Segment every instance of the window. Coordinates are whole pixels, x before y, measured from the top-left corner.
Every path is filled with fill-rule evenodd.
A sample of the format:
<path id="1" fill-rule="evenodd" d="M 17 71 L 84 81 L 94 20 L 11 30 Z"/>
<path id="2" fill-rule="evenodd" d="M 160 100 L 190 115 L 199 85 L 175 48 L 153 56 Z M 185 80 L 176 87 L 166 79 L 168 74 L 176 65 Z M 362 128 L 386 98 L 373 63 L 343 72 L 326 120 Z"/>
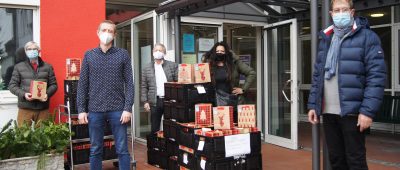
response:
<path id="1" fill-rule="evenodd" d="M 14 65 L 25 57 L 25 54 L 23 48 L 26 42 L 33 40 L 33 9 L 4 8 L 0 7 L 0 64 L 0 90 L 6 90 L 8 86 L 10 80 Z"/>
<path id="2" fill-rule="evenodd" d="M 362 16 L 367 18 L 370 25 L 375 25 L 390 24 L 391 22 L 392 15 L 391 14 L 391 7 L 389 6 L 387 7 L 370 9 L 357 12 L 356 10 L 356 16 Z"/>
<path id="3" fill-rule="evenodd" d="M 395 23 L 399 23 L 400 21 L 400 5 L 396 5 L 398 6 L 394 6 L 394 21 Z"/>
<path id="4" fill-rule="evenodd" d="M 397 71 L 398 81 L 395 83 L 397 87 L 397 89 L 400 85 L 400 68 L 399 70 L 400 63 L 400 59 L 398 57 L 400 52 L 399 51 L 400 48 L 397 48 L 397 56 L 396 56 L 398 61 L 397 65 L 396 69 L 397 67 Z M 397 34 L 398 34 L 397 39 L 397 46 L 400 47 L 400 30 L 398 27 Z"/>
<path id="5" fill-rule="evenodd" d="M 191 24 L 187 23 L 181 25 L 181 33 L 182 41 L 181 43 L 182 63 L 186 63 L 190 64 L 201 63 L 202 55 L 207 51 L 211 49 L 212 45 L 217 42 L 218 38 L 218 27 L 216 26 L 203 25 Z"/>

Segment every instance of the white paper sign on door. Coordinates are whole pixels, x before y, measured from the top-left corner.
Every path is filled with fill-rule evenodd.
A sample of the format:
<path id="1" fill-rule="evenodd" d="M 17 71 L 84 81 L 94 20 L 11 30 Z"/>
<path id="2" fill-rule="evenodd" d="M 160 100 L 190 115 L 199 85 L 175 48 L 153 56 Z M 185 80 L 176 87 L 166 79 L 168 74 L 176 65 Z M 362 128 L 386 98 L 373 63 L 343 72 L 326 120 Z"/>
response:
<path id="1" fill-rule="evenodd" d="M 227 136 L 224 137 L 225 141 L 225 153 L 226 151 L 225 157 L 229 157 L 239 155 L 249 154 L 251 152 L 250 143 L 250 134 L 248 133 L 246 134 L 242 134 Z"/>

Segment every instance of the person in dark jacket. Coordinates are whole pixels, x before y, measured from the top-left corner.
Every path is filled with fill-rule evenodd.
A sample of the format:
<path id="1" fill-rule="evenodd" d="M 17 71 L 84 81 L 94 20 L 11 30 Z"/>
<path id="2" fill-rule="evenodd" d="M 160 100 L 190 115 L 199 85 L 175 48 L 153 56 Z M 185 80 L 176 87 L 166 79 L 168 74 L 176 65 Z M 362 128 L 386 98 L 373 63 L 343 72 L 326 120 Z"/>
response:
<path id="1" fill-rule="evenodd" d="M 166 49 L 164 45 L 160 43 L 156 43 L 153 49 L 153 54 L 154 62 L 149 63 L 142 71 L 141 92 L 141 101 L 144 102 L 144 108 L 147 112 L 151 111 L 151 134 L 155 133 L 160 130 L 160 125 L 162 116 L 164 112 L 163 104 L 164 92 L 164 82 L 176 82 L 178 78 L 178 65 L 175 63 L 164 59 L 166 53 Z"/>
<path id="2" fill-rule="evenodd" d="M 18 112 L 17 121 L 19 126 L 26 122 L 27 124 L 31 124 L 31 121 L 35 121 L 47 119 L 49 115 L 49 100 L 52 95 L 56 93 L 57 88 L 57 84 L 55 75 L 53 67 L 49 64 L 43 61 L 41 57 L 39 56 L 40 52 L 40 47 L 36 42 L 30 41 L 24 47 L 26 55 L 29 60 L 26 60 L 15 65 L 9 85 L 9 89 L 12 93 L 18 97 L 18 106 L 19 110 Z M 42 100 L 32 99 L 32 95 L 30 92 L 30 85 L 32 80 L 37 80 L 46 82 L 47 84 L 46 96 Z"/>
<path id="3" fill-rule="evenodd" d="M 206 53 L 203 57 L 203 62 L 209 63 L 210 67 L 211 80 L 216 92 L 216 104 L 219 106 L 231 106 L 235 107 L 239 104 L 244 104 L 244 100 L 243 95 L 250 87 L 256 78 L 256 73 L 253 68 L 248 65 L 240 60 L 239 57 L 234 54 L 226 43 L 222 41 L 223 42 L 218 42 L 213 46 L 211 50 Z M 240 74 L 245 75 L 245 82 L 241 87 L 239 84 L 240 78 Z M 235 110 L 234 115 L 234 121 L 237 122 L 237 113 Z"/>
<path id="4" fill-rule="evenodd" d="M 308 105 L 308 120 L 313 124 L 318 123 L 320 114 L 323 116 L 323 125 L 332 169 L 368 169 L 366 159 L 365 136 L 365 130 L 371 126 L 372 120 L 379 110 L 383 97 L 386 78 L 386 67 L 379 37 L 369 27 L 367 19 L 360 17 L 354 17 L 354 12 L 352 0 L 331 0 L 332 9 L 331 14 L 334 24 L 321 32 L 317 58 L 314 65 L 314 70 Z"/>

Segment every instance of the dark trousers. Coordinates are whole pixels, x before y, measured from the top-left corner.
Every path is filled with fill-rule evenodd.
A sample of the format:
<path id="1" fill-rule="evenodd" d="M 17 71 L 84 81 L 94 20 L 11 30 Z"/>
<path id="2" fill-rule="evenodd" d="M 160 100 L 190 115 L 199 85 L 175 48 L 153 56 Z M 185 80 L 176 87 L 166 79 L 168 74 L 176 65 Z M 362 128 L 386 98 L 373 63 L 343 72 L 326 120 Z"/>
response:
<path id="1" fill-rule="evenodd" d="M 323 123 L 324 131 L 328 149 L 330 163 L 333 170 L 367 170 L 368 168 L 366 160 L 365 136 L 365 132 L 359 132 L 359 126 L 357 126 L 358 116 L 346 116 L 342 117 L 338 115 L 330 114 L 323 114 Z"/>
<path id="2" fill-rule="evenodd" d="M 151 133 L 153 134 L 160 130 L 160 126 L 161 120 L 162 117 L 164 112 L 163 103 L 163 98 L 161 98 L 157 97 L 157 99 L 156 106 L 151 106 Z"/>

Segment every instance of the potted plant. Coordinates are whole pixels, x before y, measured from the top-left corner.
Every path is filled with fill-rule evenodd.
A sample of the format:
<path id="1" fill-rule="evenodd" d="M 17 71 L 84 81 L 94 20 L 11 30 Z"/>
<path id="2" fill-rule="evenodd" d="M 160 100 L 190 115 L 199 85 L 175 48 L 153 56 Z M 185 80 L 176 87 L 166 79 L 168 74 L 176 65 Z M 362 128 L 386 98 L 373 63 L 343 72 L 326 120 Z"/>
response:
<path id="1" fill-rule="evenodd" d="M 33 122 L 31 126 L 24 124 L 18 127 L 16 121 L 11 120 L 0 130 L 0 169 L 8 169 L 6 170 L 15 169 L 64 169 L 64 160 L 63 153 L 69 143 L 70 130 L 66 124 L 57 124 L 53 122 L 54 118 L 51 119 L 37 122 L 38 123 Z"/>

